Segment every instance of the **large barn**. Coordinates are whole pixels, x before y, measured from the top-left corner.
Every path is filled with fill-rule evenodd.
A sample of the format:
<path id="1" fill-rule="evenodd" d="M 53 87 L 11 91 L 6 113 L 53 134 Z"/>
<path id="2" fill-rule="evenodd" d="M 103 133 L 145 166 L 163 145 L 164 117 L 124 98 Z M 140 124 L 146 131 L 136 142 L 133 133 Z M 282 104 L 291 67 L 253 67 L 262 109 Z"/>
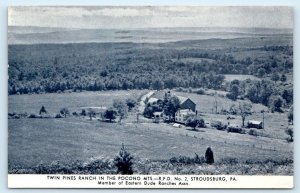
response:
<path id="1" fill-rule="evenodd" d="M 193 111 L 194 113 L 196 110 L 196 104 L 190 99 L 186 97 L 178 96 L 177 96 L 180 101 L 180 109 L 189 109 Z"/>

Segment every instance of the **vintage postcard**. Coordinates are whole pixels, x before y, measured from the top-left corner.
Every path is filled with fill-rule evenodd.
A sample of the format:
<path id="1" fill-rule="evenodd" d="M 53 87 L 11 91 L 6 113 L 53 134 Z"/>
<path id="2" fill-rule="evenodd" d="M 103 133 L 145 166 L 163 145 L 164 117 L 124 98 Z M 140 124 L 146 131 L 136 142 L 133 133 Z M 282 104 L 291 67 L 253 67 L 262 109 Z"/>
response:
<path id="1" fill-rule="evenodd" d="M 8 188 L 293 188 L 294 165 L 293 110 L 293 8 L 280 6 L 270 7 L 245 7 L 157 6 L 13 6 L 8 8 L 8 149 Z"/>

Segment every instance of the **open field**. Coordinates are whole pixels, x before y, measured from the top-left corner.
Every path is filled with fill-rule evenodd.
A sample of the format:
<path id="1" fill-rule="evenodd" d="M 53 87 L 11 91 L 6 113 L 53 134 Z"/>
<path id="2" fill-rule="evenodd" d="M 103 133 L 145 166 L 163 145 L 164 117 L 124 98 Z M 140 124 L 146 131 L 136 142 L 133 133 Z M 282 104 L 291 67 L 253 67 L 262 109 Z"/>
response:
<path id="1" fill-rule="evenodd" d="M 62 94 L 55 93 L 51 94 L 27 95 L 15 95 L 9 96 L 9 105 L 8 112 L 10 113 L 14 112 L 21 113 L 27 112 L 28 113 L 33 113 L 37 114 L 42 106 L 45 106 L 46 110 L 50 113 L 58 113 L 62 107 L 67 107 L 70 111 L 71 114 L 74 111 L 80 112 L 80 107 L 99 107 L 103 106 L 108 107 L 112 106 L 113 100 L 118 99 L 125 100 L 128 98 L 133 98 L 137 99 L 148 91 L 144 90 L 124 90 L 122 91 L 111 91 L 91 92 L 69 93 L 60 93 Z"/>
<path id="2" fill-rule="evenodd" d="M 203 156 L 207 146 L 211 146 L 214 152 L 216 162 L 226 158 L 235 158 L 241 161 L 254 160 L 252 159 L 264 161 L 268 159 L 277 160 L 292 159 L 293 153 L 293 143 L 287 143 L 284 138 L 287 137 L 279 126 L 287 121 L 282 118 L 285 114 L 267 114 L 268 121 L 263 135 L 257 137 L 246 134 L 230 133 L 209 128 L 203 128 L 198 131 L 192 131 L 185 128 L 175 128 L 171 125 L 164 123 L 157 124 L 150 121 L 143 121 L 141 118 L 141 123 L 135 123 L 135 113 L 130 113 L 128 118 L 124 119 L 122 124 L 101 122 L 96 120 L 90 120 L 79 117 L 71 117 L 59 119 L 9 119 L 8 154 L 9 170 L 18 167 L 22 168 L 33 167 L 41 163 L 50 164 L 54 161 L 58 161 L 62 164 L 67 164 L 79 160 L 84 162 L 97 158 L 105 158 L 112 159 L 119 151 L 123 142 L 131 153 L 140 159 L 159 160 L 168 160 L 173 157 L 178 157 L 179 155 L 192 156 L 196 153 Z M 143 93 L 147 93 L 149 91 L 142 90 L 133 92 L 123 91 L 106 92 L 61 94 L 23 95 L 23 100 L 18 100 L 17 95 L 13 96 L 9 96 L 10 111 L 24 111 L 37 113 L 41 105 L 52 103 L 46 106 L 50 111 L 57 112 L 62 105 L 74 110 L 81 106 L 111 105 L 113 99 L 120 98 L 124 99 L 128 96 L 136 96 Z M 189 97 L 197 102 L 197 108 L 206 109 L 208 113 L 203 113 L 203 117 L 207 123 L 212 119 L 219 120 L 224 120 L 226 115 L 220 115 L 210 114 L 209 107 L 213 101 L 214 97 L 203 95 L 189 94 Z M 232 120 L 232 124 L 240 124 L 240 118 L 236 116 L 236 119 Z M 228 104 L 223 101 L 219 104 Z M 224 98 L 220 98 L 220 100 L 229 100 Z M 254 108 L 260 109 L 261 105 Z M 227 101 L 229 105 L 233 101 Z M 175 93 L 182 95 L 185 93 Z M 69 97 L 67 101 L 64 97 Z"/>
<path id="3" fill-rule="evenodd" d="M 225 97 L 223 97 L 217 96 L 217 97 L 206 95 L 200 95 L 193 93 L 192 93 L 172 91 L 170 92 L 178 96 L 188 97 L 189 98 L 196 103 L 196 110 L 203 113 L 210 113 L 215 112 L 215 102 L 217 99 L 218 107 L 218 111 L 219 113 L 222 109 L 229 110 L 230 106 L 234 104 L 238 107 L 239 101 L 233 101 Z M 267 110 L 267 107 L 264 106 L 260 104 L 252 104 L 253 108 L 251 109 L 255 112 L 259 112 L 262 110 Z M 155 97 L 162 99 L 164 95 L 165 91 L 160 91 L 156 93 L 155 94 L 154 98 Z M 214 92 L 209 91 L 212 93 Z"/>
<path id="4" fill-rule="evenodd" d="M 175 128 L 166 124 L 144 123 L 137 124 L 131 123 L 125 123 L 121 125 L 114 123 L 106 123 L 75 118 L 69 118 L 65 119 L 35 119 L 31 120 L 25 119 L 13 120 L 9 120 L 9 147 L 8 149 L 9 167 L 13 168 L 17 166 L 27 167 L 34 166 L 40 163 L 49 164 L 54 161 L 58 161 L 62 163 L 67 163 L 77 160 L 86 161 L 94 157 L 106 157 L 113 158 L 118 152 L 123 142 L 132 153 L 140 158 L 149 159 L 167 159 L 181 155 L 192 156 L 196 153 L 203 155 L 207 146 L 211 146 L 215 153 L 215 159 L 218 160 L 228 157 L 236 158 L 240 160 L 245 160 L 254 158 L 258 160 L 272 159 L 276 160 L 279 159 L 289 158 L 293 155 L 292 150 L 292 145 L 283 140 L 232 133 L 210 129 L 202 129 L 202 132 L 189 131 L 183 128 Z"/>
<path id="5" fill-rule="evenodd" d="M 234 80 L 238 80 L 243 81 L 248 79 L 253 80 L 259 80 L 259 78 L 252 75 L 243 75 L 231 74 L 227 74 L 223 76 L 225 76 L 225 81 L 230 82 Z"/>

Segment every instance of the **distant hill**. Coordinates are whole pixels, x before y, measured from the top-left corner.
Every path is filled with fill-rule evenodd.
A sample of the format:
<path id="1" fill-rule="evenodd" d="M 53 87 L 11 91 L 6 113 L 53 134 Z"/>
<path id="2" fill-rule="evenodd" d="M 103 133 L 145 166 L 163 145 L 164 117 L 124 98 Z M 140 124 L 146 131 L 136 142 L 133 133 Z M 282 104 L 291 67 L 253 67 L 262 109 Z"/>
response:
<path id="1" fill-rule="evenodd" d="M 8 26 L 8 44 L 35 44 L 46 43 L 50 44 L 57 43 L 88 43 L 93 42 L 97 43 L 108 42 L 123 42 L 146 43 L 158 43 L 173 42 L 189 40 L 219 39 L 229 39 L 251 37 L 263 37 L 281 34 L 292 35 L 292 29 L 281 29 L 259 28 L 159 28 L 137 29 L 86 29 L 64 28 L 34 27 Z"/>

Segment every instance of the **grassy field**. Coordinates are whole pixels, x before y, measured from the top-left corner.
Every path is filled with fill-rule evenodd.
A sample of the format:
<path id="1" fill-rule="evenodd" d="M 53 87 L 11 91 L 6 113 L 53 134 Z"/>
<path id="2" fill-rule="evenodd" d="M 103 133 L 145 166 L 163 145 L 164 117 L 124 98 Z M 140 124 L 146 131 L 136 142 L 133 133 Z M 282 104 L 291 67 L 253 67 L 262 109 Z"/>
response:
<path id="1" fill-rule="evenodd" d="M 34 95 L 13 95 L 9 96 L 8 112 L 13 113 L 11 112 L 24 113 L 24 112 L 31 113 L 38 113 L 43 104 L 49 113 L 58 113 L 62 107 L 66 107 L 70 110 L 71 114 L 74 111 L 79 111 L 81 107 L 99 107 L 103 106 L 108 107 L 112 106 L 113 100 L 118 99 L 125 100 L 128 98 L 135 98 L 137 99 L 148 91 L 144 90 L 132 90 L 128 91 L 125 90 L 121 91 L 100 91 L 96 92 L 62 93 L 53 93 Z"/>
<path id="2" fill-rule="evenodd" d="M 144 122 L 141 118 L 141 123 L 135 123 L 135 113 L 130 113 L 128 118 L 124 119 L 123 124 L 102 122 L 95 120 L 90 120 L 80 117 L 71 117 L 59 119 L 30 119 L 26 118 L 20 119 L 8 119 L 8 158 L 9 170 L 17 168 L 33 167 L 41 163 L 46 164 L 50 164 L 54 161 L 58 161 L 62 164 L 72 163 L 77 160 L 87 162 L 97 158 L 104 159 L 113 159 L 120 149 L 122 142 L 135 157 L 145 160 L 168 160 L 173 157 L 184 156 L 194 156 L 195 154 L 204 155 L 207 146 L 211 146 L 214 152 L 216 161 L 219 162 L 223 159 L 230 158 L 235 158 L 241 161 L 254 160 L 277 160 L 292 159 L 293 155 L 293 143 L 287 143 L 285 139 L 286 136 L 279 126 L 286 121 L 282 119 L 283 114 L 268 114 L 267 128 L 263 131 L 264 135 L 256 137 L 247 134 L 229 133 L 225 131 L 220 131 L 210 128 L 204 128 L 197 131 L 188 130 L 185 128 L 175 128 L 171 125 L 164 123 L 156 124 L 148 120 Z M 62 105 L 74 110 L 81 106 L 88 106 L 111 105 L 113 99 L 120 98 L 124 99 L 130 96 L 138 97 L 138 95 L 149 91 L 142 91 L 133 92 L 125 91 L 115 91 L 113 92 L 80 93 L 60 94 L 30 95 L 25 95 L 25 98 L 19 100 L 18 96 L 9 96 L 9 110 L 16 112 L 24 111 L 37 113 L 41 105 L 48 104 L 46 107 L 49 111 L 57 112 Z M 208 113 L 203 113 L 204 120 L 209 123 L 211 119 L 225 119 L 225 115 L 220 115 L 210 114 L 210 103 L 213 102 L 213 97 L 204 95 L 188 94 L 197 104 L 197 108 L 206 109 Z M 220 98 L 222 104 L 230 105 L 232 101 L 224 98 Z M 232 121 L 239 124 L 241 118 L 237 117 Z M 261 105 L 254 108 L 260 109 Z M 66 96 L 70 100 L 65 100 Z M 182 95 L 185 93 L 176 93 Z"/>
<path id="3" fill-rule="evenodd" d="M 178 96 L 182 96 L 190 98 L 190 99 L 196 103 L 196 110 L 198 110 L 198 112 L 206 113 L 210 113 L 215 112 L 215 102 L 217 99 L 218 107 L 218 112 L 219 112 L 223 109 L 229 110 L 230 106 L 234 104 L 238 107 L 239 101 L 233 101 L 225 97 L 223 97 L 217 96 L 217 97 L 206 95 L 200 95 L 193 93 L 170 91 L 174 94 Z M 264 106 L 260 104 L 252 104 L 253 106 L 253 111 L 258 112 L 262 110 L 267 110 L 267 107 Z M 165 91 L 160 91 L 156 93 L 155 94 L 154 98 L 155 97 L 163 99 L 163 98 Z"/>
<path id="4" fill-rule="evenodd" d="M 211 146 L 215 153 L 215 159 L 219 160 L 223 158 L 230 157 L 246 160 L 254 157 L 259 160 L 270 159 L 277 159 L 290 158 L 292 155 L 292 144 L 288 144 L 285 140 L 266 138 L 214 130 L 212 129 L 203 129 L 199 132 L 191 131 L 181 128 L 175 128 L 166 124 L 144 123 L 124 123 L 121 125 L 114 123 L 106 123 L 75 118 L 69 118 L 65 119 L 27 119 L 9 120 L 9 137 L 8 158 L 10 167 L 20 166 L 27 167 L 34 166 L 40 163 L 49 164 L 53 161 L 59 161 L 62 163 L 67 163 L 76 160 L 81 160 L 86 161 L 94 157 L 106 157 L 113 158 L 118 152 L 123 142 L 133 154 L 141 158 L 148 159 L 169 159 L 172 157 L 181 155 L 192 156 L 196 153 L 203 155 L 207 146 Z"/>
<path id="5" fill-rule="evenodd" d="M 243 75 L 231 74 L 227 74 L 223 76 L 225 76 L 225 81 L 230 82 L 234 80 L 238 80 L 243 81 L 248 79 L 253 80 L 259 80 L 259 78 L 252 75 Z"/>

